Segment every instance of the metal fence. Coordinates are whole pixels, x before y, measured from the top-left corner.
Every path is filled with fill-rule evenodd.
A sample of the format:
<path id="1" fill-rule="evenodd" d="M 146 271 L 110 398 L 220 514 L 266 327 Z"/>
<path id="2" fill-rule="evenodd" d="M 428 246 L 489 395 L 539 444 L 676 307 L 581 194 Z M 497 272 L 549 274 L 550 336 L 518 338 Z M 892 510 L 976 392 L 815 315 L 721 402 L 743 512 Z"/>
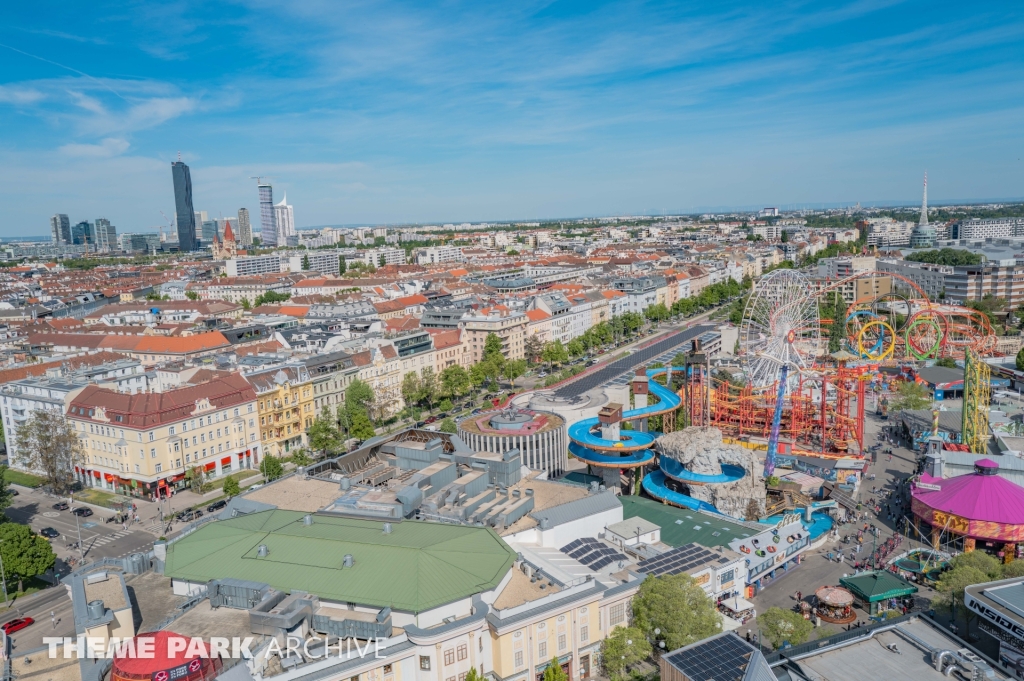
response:
<path id="1" fill-rule="evenodd" d="M 798 645 L 789 647 L 776 651 L 764 653 L 766 659 L 771 666 L 784 662 L 787 658 L 797 657 L 848 641 L 862 638 L 876 630 L 894 626 L 908 621 L 914 617 L 918 617 L 920 613 L 910 613 L 894 618 L 841 632 L 827 638 L 811 641 Z"/>

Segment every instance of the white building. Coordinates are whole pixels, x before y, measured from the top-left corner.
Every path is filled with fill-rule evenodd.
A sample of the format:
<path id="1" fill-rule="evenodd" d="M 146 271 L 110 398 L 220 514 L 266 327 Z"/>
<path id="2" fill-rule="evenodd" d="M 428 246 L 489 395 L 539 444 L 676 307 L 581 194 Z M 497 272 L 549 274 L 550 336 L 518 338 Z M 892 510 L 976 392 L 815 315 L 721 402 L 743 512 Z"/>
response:
<path id="1" fill-rule="evenodd" d="M 278 245 L 282 245 L 286 243 L 287 237 L 296 235 L 294 217 L 293 206 L 287 204 L 287 194 L 285 193 L 280 203 L 274 205 L 275 218 L 278 232 Z"/>
<path id="2" fill-rule="evenodd" d="M 225 261 L 225 270 L 228 277 L 250 276 L 274 273 L 280 273 L 282 269 L 282 259 L 280 255 L 271 254 L 260 256 L 233 258 Z"/>
<path id="3" fill-rule="evenodd" d="M 465 260 L 463 253 L 461 248 L 453 246 L 435 246 L 417 249 L 414 253 L 415 262 L 419 265 L 424 265 L 448 262 L 461 262 Z"/>

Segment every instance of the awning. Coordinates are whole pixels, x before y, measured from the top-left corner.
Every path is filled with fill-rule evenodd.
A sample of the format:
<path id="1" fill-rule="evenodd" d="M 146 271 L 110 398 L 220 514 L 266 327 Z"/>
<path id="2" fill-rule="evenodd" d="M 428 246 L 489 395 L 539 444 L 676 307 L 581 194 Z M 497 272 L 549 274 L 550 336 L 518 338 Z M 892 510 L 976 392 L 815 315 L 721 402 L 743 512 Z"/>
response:
<path id="1" fill-rule="evenodd" d="M 114 478 L 114 476 L 113 475 L 109 473 L 105 473 L 104 476 L 103 476 L 106 482 L 112 482 Z"/>
<path id="2" fill-rule="evenodd" d="M 97 479 L 99 479 L 101 476 L 100 472 L 98 471 L 93 471 L 93 476 Z"/>
<path id="3" fill-rule="evenodd" d="M 207 471 L 214 470 L 216 466 L 216 462 L 212 462 L 205 464 L 204 469 L 205 470 Z"/>
<path id="4" fill-rule="evenodd" d="M 729 610 L 735 613 L 739 613 L 749 610 L 753 610 L 755 606 L 750 602 L 744 598 L 737 596 L 722 601 L 721 604 Z"/>
<path id="5" fill-rule="evenodd" d="M 221 459 L 221 464 L 222 466 L 226 465 L 230 466 L 232 460 L 230 456 L 228 456 Z"/>

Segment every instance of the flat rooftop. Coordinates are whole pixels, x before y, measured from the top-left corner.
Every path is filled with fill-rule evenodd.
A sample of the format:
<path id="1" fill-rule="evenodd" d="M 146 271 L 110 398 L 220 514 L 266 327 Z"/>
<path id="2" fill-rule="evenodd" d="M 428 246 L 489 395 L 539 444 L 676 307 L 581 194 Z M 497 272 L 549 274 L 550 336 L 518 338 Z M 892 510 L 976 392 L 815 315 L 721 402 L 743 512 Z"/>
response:
<path id="1" fill-rule="evenodd" d="M 800 666 L 817 674 L 819 678 L 835 681 L 863 681 L 867 679 L 912 679 L 916 681 L 938 681 L 949 678 L 934 669 L 930 661 L 930 655 L 896 631 L 890 630 L 877 634 L 872 638 L 848 646 L 826 651 L 815 656 L 798 660 Z M 914 619 L 899 625 L 899 628 L 929 645 L 940 650 L 957 650 L 965 646 L 963 642 L 945 634 L 939 629 L 920 619 Z M 994 667 L 996 680 L 1010 678 Z M 898 648 L 899 653 L 887 649 L 892 643 Z"/>
<path id="2" fill-rule="evenodd" d="M 397 609 L 417 613 L 495 588 L 503 580 L 516 555 L 492 529 L 406 520 L 390 522 L 391 532 L 384 533 L 384 522 L 317 514 L 307 526 L 300 511 L 269 510 L 210 523 L 167 547 L 165 576 L 200 583 L 226 577 L 266 583 L 284 592 L 304 591 L 319 595 L 323 600 Z M 343 567 L 344 557 L 352 556 L 353 566 Z M 267 554 L 261 557 L 259 547 L 266 546 Z"/>
<path id="3" fill-rule="evenodd" d="M 640 517 L 661 527 L 661 542 L 673 547 L 694 543 L 710 548 L 727 547 L 732 540 L 752 537 L 768 527 L 757 530 L 723 517 L 709 515 L 688 509 L 684 509 L 636 496 L 624 495 L 619 498 L 623 506 L 623 515 L 625 519 Z"/>
<path id="4" fill-rule="evenodd" d="M 276 506 L 282 510 L 297 511 L 308 513 L 327 507 L 342 494 L 338 482 L 293 475 L 245 494 L 246 499 Z"/>
<path id="5" fill-rule="evenodd" d="M 510 488 L 522 490 L 533 489 L 534 507 L 530 514 L 525 515 L 500 533 L 506 536 L 537 526 L 538 522 L 530 516 L 544 510 L 586 497 L 590 494 L 586 487 L 569 484 L 536 479 L 537 473 L 531 473 L 530 477 L 522 480 Z"/>

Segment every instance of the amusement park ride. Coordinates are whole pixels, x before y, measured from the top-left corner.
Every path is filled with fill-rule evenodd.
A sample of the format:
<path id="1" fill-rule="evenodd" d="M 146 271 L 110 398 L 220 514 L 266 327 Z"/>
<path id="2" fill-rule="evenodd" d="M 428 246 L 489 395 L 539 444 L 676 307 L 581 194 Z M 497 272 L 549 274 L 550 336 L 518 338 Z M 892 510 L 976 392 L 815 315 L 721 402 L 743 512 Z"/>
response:
<path id="1" fill-rule="evenodd" d="M 569 428 L 570 452 L 591 466 L 603 470 L 610 484 L 623 471 L 639 483 L 641 471 L 656 463 L 653 448 L 658 434 L 648 430 L 648 419 L 659 416 L 664 433 L 694 425 L 720 429 L 724 440 L 767 449 L 764 476 L 772 475 L 778 454 L 828 458 L 862 458 L 865 454 L 865 406 L 868 387 L 882 367 L 949 357 L 965 362 L 964 441 L 975 451 L 984 444 L 987 424 L 989 372 L 983 357 L 995 353 L 996 340 L 985 314 L 957 305 L 933 302 L 912 282 L 896 274 L 868 271 L 818 286 L 799 271 L 783 269 L 771 272 L 758 282 L 747 301 L 738 339 L 738 355 L 743 371 L 742 384 L 718 378 L 707 356 L 695 345 L 684 365 L 639 371 L 632 388 L 637 408 L 625 411 L 622 404 L 608 404 L 598 417 L 577 422 Z M 667 480 L 690 485 L 729 483 L 742 477 L 743 472 L 722 467 L 722 476 L 708 476 L 682 470 L 660 456 L 659 469 L 646 474 L 641 484 L 648 492 L 671 503 L 700 509 L 708 505 L 673 492 Z M 889 276 L 896 290 L 849 303 L 841 319 L 820 319 L 821 304 L 841 293 L 863 289 L 856 280 Z M 840 340 L 840 350 L 828 353 L 829 340 Z M 659 401 L 648 405 L 648 392 Z M 631 431 L 619 426 L 631 422 Z"/>

